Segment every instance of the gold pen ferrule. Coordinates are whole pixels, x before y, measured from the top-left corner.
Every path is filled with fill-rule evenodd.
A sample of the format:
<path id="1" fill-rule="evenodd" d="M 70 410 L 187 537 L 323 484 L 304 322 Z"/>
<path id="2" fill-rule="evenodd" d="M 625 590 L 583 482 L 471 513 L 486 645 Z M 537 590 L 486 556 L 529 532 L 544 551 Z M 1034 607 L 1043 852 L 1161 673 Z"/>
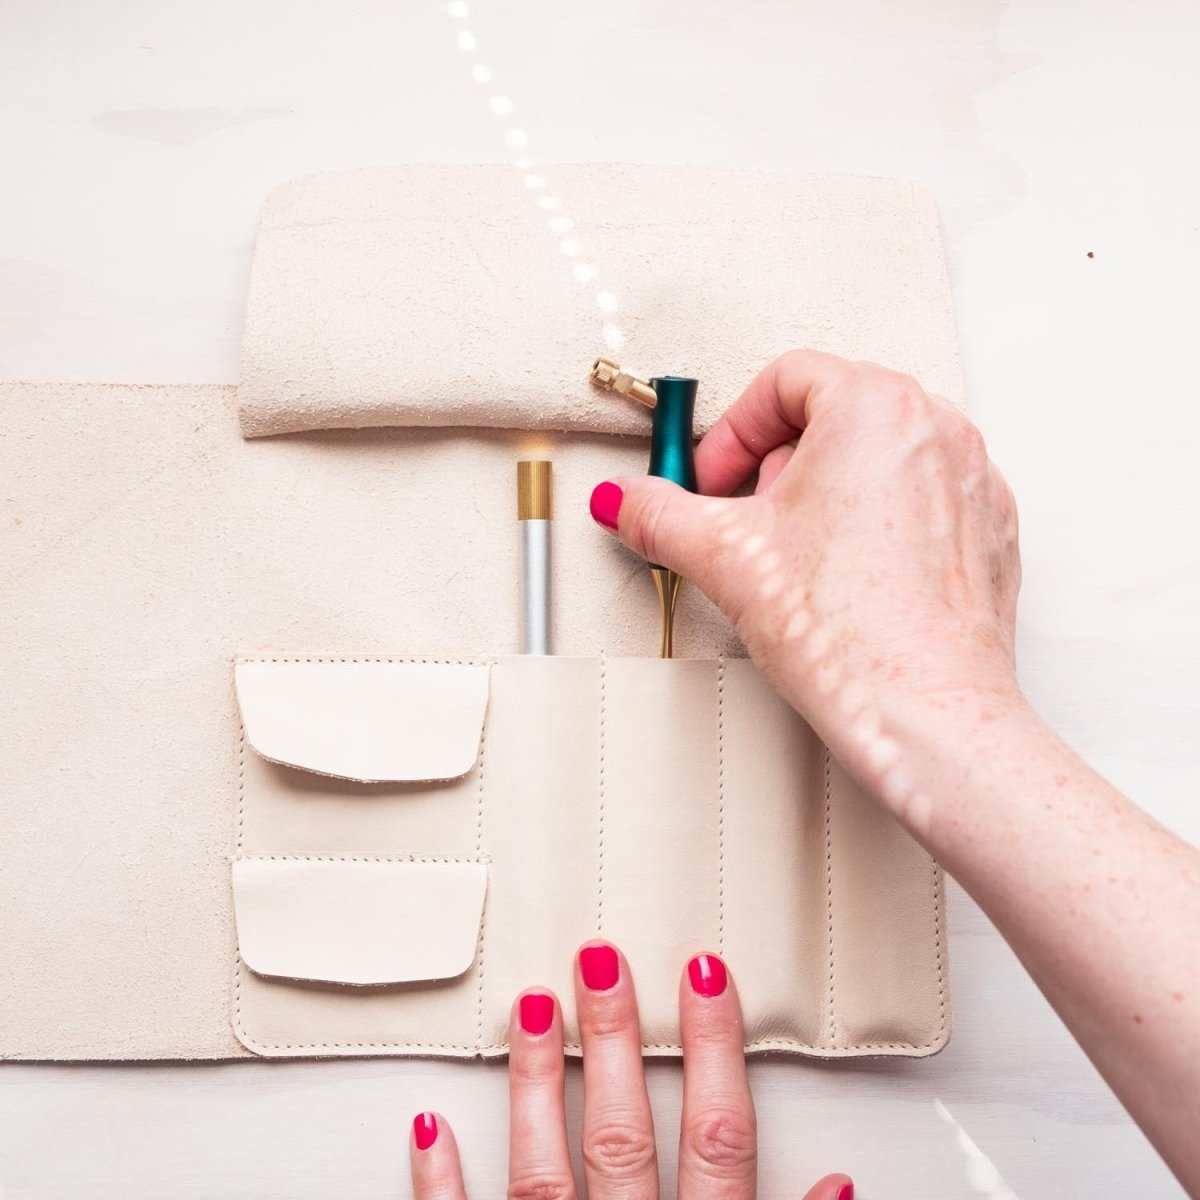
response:
<path id="1" fill-rule="evenodd" d="M 519 520 L 552 520 L 552 469 L 550 461 L 526 460 L 517 463 L 517 507 Z"/>

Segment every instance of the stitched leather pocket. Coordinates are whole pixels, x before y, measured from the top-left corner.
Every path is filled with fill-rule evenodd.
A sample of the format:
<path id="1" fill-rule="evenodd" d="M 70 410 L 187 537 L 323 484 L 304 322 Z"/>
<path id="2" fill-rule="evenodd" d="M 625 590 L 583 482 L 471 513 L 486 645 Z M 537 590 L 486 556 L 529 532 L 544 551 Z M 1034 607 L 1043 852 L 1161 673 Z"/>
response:
<path id="1" fill-rule="evenodd" d="M 563 1003 L 568 1052 L 577 1051 L 571 956 L 581 942 L 600 935 L 622 946 L 637 980 L 646 1054 L 679 1054 L 678 976 L 688 956 L 706 948 L 728 956 L 743 1000 L 747 1048 L 827 1055 L 932 1054 L 949 1036 L 940 875 L 926 854 L 856 788 L 807 726 L 746 660 L 527 657 L 482 660 L 275 660 L 237 663 L 237 689 L 244 720 L 234 884 L 241 957 L 235 974 L 234 1023 L 240 1041 L 260 1054 L 503 1054 L 512 997 L 532 982 L 555 989 Z M 444 871 L 415 869 L 410 860 L 449 860 Z M 447 951 L 419 945 L 421 927 Z"/>

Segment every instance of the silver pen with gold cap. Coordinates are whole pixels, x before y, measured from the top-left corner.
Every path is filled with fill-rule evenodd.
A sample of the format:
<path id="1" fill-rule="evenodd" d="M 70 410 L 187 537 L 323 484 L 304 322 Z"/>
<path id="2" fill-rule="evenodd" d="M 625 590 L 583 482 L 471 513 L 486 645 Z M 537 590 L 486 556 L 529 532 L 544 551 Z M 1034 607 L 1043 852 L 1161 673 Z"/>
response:
<path id="1" fill-rule="evenodd" d="M 552 523 L 552 463 L 542 460 L 525 460 L 517 463 L 517 514 L 521 532 L 520 607 L 520 645 L 522 654 L 548 655 L 552 653 L 551 527 Z"/>

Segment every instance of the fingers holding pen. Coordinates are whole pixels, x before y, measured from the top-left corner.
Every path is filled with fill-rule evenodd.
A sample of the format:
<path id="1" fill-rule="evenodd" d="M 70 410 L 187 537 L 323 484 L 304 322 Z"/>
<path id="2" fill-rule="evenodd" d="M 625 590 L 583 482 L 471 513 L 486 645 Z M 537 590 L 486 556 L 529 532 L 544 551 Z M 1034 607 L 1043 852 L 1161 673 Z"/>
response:
<path id="1" fill-rule="evenodd" d="M 742 507 L 747 501 L 698 496 L 665 479 L 648 476 L 628 476 L 602 483 L 593 490 L 590 507 L 593 519 L 614 533 L 640 557 L 670 568 L 708 591 L 721 574 L 719 566 L 732 544 L 722 536 L 735 524 L 743 530 L 756 514 Z"/>
<path id="2" fill-rule="evenodd" d="M 813 350 L 794 350 L 776 359 L 754 378 L 738 400 L 724 414 L 697 446 L 695 461 L 700 491 L 706 495 L 727 496 L 749 477 L 772 450 L 795 439 L 813 419 L 819 403 L 854 371 L 856 365 L 836 356 Z"/>

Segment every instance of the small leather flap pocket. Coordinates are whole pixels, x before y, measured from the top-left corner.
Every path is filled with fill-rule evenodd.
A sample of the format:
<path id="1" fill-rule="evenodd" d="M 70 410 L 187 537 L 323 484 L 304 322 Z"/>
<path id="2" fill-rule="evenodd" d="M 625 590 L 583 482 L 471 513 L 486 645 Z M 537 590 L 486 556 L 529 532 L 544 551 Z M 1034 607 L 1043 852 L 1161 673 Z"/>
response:
<path id="1" fill-rule="evenodd" d="M 489 670 L 488 664 L 367 661 L 273 661 L 245 660 L 235 665 L 235 685 L 247 742 L 262 758 L 316 773 L 363 782 L 397 782 L 451 779 L 467 774 L 476 762 L 488 698 Z"/>
<path id="2" fill-rule="evenodd" d="M 234 860 L 232 872 L 235 916 L 240 955 L 246 966 L 259 975 L 363 986 L 449 979 L 464 973 L 474 960 L 486 887 L 486 862 L 467 859 L 246 858 Z"/>

